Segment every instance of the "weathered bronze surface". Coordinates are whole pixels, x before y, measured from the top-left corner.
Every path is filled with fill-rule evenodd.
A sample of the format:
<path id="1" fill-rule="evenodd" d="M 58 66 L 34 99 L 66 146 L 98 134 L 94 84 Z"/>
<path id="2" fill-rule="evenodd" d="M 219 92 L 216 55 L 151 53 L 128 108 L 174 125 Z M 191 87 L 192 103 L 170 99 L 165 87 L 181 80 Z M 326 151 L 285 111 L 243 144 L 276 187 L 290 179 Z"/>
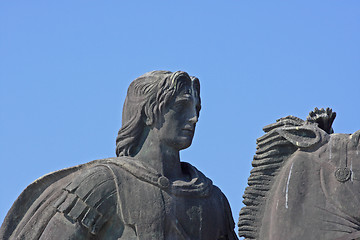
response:
<path id="1" fill-rule="evenodd" d="M 240 211 L 239 226 L 239 235 L 246 239 L 275 240 L 283 239 L 290 240 L 310 239 L 335 240 L 343 240 L 360 239 L 360 220 L 359 216 L 360 196 L 360 131 L 350 134 L 333 134 L 332 124 L 335 118 L 335 113 L 330 109 L 316 109 L 308 117 L 306 121 L 290 116 L 280 119 L 275 123 L 264 127 L 265 135 L 257 140 L 257 150 L 252 163 L 253 167 L 244 196 L 245 207 Z"/>
<path id="2" fill-rule="evenodd" d="M 154 71 L 145 74 L 133 81 L 129 87 L 123 110 L 122 125 L 116 140 L 116 151 L 117 157 L 93 161 L 88 163 L 65 169 L 43 176 L 27 187 L 15 202 L 9 211 L 0 229 L 0 239 L 164 239 L 236 239 L 231 211 L 225 196 L 211 181 L 189 163 L 180 162 L 179 151 L 191 145 L 200 110 L 200 85 L 198 79 L 183 72 Z"/>

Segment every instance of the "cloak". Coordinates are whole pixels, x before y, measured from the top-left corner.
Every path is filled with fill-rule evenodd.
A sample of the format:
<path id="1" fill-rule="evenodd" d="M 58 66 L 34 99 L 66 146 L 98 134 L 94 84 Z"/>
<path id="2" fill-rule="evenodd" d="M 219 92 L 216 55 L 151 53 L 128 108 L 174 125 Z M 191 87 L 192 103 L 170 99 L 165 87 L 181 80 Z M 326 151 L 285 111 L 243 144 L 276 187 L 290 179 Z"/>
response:
<path id="1" fill-rule="evenodd" d="M 7 214 L 0 230 L 0 239 L 39 239 L 46 230 L 47 225 L 56 213 L 62 213 L 70 222 L 77 222 L 95 237 L 100 235 L 102 239 L 107 239 L 105 232 L 118 235 L 118 239 L 129 239 L 133 237 L 137 239 L 174 239 L 170 236 L 176 236 L 176 239 L 208 239 L 205 230 L 214 235 L 214 239 L 237 239 L 235 234 L 231 211 L 226 198 L 218 188 L 196 168 L 187 163 L 181 162 L 183 170 L 192 177 L 187 181 L 177 181 L 171 182 L 164 176 L 133 158 L 123 157 L 97 160 L 84 164 L 50 173 L 40 178 L 28 186 L 20 195 Z M 206 213 L 201 212 L 201 203 L 208 199 L 206 205 L 218 205 L 212 212 L 218 220 L 209 222 L 209 226 L 197 226 L 196 224 Z M 189 198 L 194 206 L 184 208 L 185 216 L 179 216 L 173 210 L 174 203 L 183 202 L 184 207 Z M 192 229 L 182 227 L 189 221 L 195 221 Z M 111 222 L 113 226 L 109 226 L 108 222 Z"/>

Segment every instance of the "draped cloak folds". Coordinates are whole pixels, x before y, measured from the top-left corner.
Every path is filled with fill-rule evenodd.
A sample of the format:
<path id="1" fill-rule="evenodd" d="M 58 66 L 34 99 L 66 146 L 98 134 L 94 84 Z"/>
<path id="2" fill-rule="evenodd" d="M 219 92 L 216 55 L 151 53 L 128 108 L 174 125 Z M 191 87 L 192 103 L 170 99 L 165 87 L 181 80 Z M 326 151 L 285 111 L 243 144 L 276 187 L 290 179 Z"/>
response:
<path id="1" fill-rule="evenodd" d="M 234 230 L 234 224 L 230 208 L 226 198 L 216 186 L 198 170 L 188 163 L 181 162 L 182 169 L 189 177 L 188 181 L 171 181 L 151 168 L 130 157 L 119 157 L 97 160 L 84 164 L 50 173 L 40 178 L 31 184 L 22 192 L 9 211 L 0 229 L 0 239 L 38 239 L 47 234 L 47 226 L 55 214 L 61 214 L 69 221 L 77 224 L 88 233 L 90 239 L 237 239 Z"/>

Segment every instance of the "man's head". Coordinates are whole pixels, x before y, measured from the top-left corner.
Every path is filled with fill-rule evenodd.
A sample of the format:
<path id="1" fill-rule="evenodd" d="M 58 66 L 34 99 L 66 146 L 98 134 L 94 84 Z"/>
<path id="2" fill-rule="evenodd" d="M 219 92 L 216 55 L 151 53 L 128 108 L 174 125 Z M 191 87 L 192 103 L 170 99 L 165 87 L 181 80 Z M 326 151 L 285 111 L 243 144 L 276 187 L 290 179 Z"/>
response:
<path id="1" fill-rule="evenodd" d="M 171 133 L 175 139 L 177 134 L 182 139 L 188 141 L 179 145 L 179 150 L 190 146 L 195 126 L 200 109 L 200 86 L 199 81 L 196 77 L 191 77 L 185 72 L 179 71 L 175 72 L 163 71 L 152 71 L 141 76 L 133 81 L 129 86 L 123 109 L 122 125 L 116 140 L 116 152 L 117 156 L 134 156 L 138 150 L 140 142 L 146 127 L 155 128 L 164 138 Z M 190 115 L 193 115 L 190 123 L 186 123 Z M 180 128 L 177 133 L 174 128 Z M 182 122 L 184 126 L 180 126 Z M 168 140 L 171 145 L 171 140 Z"/>

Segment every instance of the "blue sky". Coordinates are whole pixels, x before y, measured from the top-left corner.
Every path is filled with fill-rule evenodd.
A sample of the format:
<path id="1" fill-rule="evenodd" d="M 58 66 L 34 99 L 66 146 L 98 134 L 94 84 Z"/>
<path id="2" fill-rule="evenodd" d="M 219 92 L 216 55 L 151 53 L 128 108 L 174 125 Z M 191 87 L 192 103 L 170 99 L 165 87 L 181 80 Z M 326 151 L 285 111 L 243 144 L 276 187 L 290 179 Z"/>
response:
<path id="1" fill-rule="evenodd" d="M 246 186 L 256 145 L 255 140 L 262 135 L 262 127 L 283 116 L 294 115 L 304 119 L 313 107 L 331 107 L 338 114 L 334 124 L 335 132 L 350 133 L 360 129 L 358 108 L 360 85 L 360 2 L 356 0 L 336 1 L 332 0 L 320 1 L 158 1 L 0 1 L 0 179 L 0 224 L 16 198 L 27 185 L 44 174 L 92 160 L 114 156 L 116 134 L 121 125 L 121 111 L 127 88 L 132 80 L 144 73 L 153 70 L 187 71 L 191 75 L 199 77 L 201 84 L 202 110 L 192 147 L 181 152 L 181 160 L 191 162 L 221 188 L 229 200 L 235 220 L 242 205 L 242 195 Z"/>

